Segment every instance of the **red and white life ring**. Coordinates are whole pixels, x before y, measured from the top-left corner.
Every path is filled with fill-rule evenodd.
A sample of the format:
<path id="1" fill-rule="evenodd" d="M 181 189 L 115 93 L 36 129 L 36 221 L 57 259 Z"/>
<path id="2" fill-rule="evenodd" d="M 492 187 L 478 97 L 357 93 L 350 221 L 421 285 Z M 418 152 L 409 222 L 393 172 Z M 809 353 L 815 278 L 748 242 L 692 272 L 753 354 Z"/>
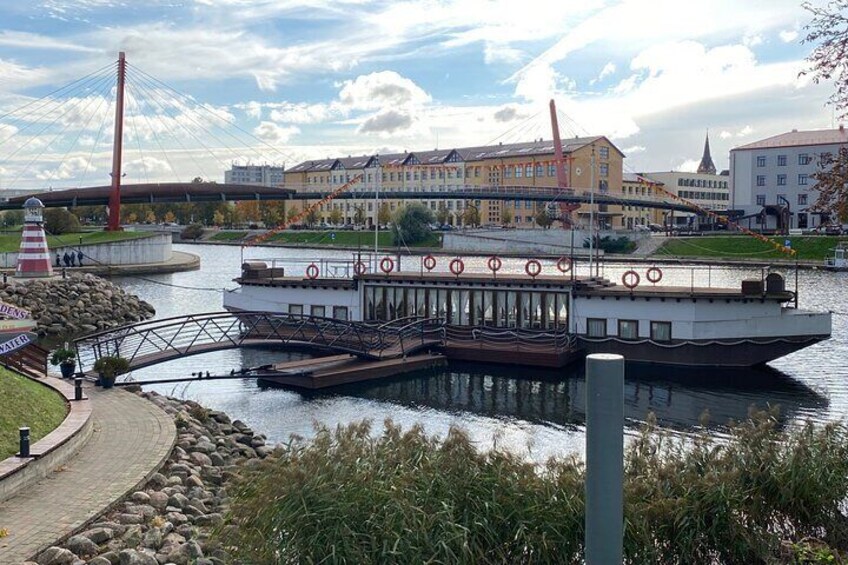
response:
<path id="1" fill-rule="evenodd" d="M 636 271 L 632 270 L 627 270 L 622 276 L 622 284 L 629 289 L 632 289 L 639 285 L 640 280 L 640 276 Z"/>
<path id="2" fill-rule="evenodd" d="M 487 263 L 488 267 L 493 273 L 497 273 L 502 267 L 502 260 L 497 256 L 492 256 L 488 258 Z"/>
<path id="3" fill-rule="evenodd" d="M 647 270 L 646 275 L 646 279 L 650 282 L 655 284 L 661 281 L 663 277 L 663 271 L 658 267 L 652 267 Z"/>
<path id="4" fill-rule="evenodd" d="M 436 261 L 435 257 L 431 255 L 427 255 L 423 260 L 423 265 L 428 271 L 432 271 L 432 270 L 436 265 Z"/>
<path id="5" fill-rule="evenodd" d="M 363 261 L 359 261 L 355 263 L 354 267 L 354 271 L 356 275 L 360 276 L 364 274 L 367 270 L 367 268 Z"/>
<path id="6" fill-rule="evenodd" d="M 394 270 L 394 262 L 392 258 L 388 257 L 384 257 L 380 262 L 380 268 L 386 275 Z"/>
<path id="7" fill-rule="evenodd" d="M 461 259 L 457 258 L 452 260 L 449 265 L 449 268 L 452 273 L 457 276 L 461 274 L 464 270 L 464 263 Z"/>
<path id="8" fill-rule="evenodd" d="M 530 276 L 534 278 L 540 274 L 542 269 L 541 265 L 539 261 L 534 259 L 526 261 L 525 268 L 525 272 Z"/>
<path id="9" fill-rule="evenodd" d="M 561 257 L 557 262 L 557 269 L 562 273 L 568 273 L 572 268 L 572 260 L 568 257 Z"/>
<path id="10" fill-rule="evenodd" d="M 319 269 L 316 264 L 312 263 L 306 269 L 306 276 L 310 279 L 316 279 L 319 275 Z"/>

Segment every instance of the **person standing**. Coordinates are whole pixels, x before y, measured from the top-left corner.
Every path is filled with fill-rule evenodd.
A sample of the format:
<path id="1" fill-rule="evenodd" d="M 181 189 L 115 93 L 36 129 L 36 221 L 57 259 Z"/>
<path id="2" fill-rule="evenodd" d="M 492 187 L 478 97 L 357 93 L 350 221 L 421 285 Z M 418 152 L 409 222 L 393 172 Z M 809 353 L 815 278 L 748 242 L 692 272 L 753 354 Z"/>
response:
<path id="1" fill-rule="evenodd" d="M 83 264 L 84 255 L 81 249 L 77 251 L 77 253 L 78 266 L 82 268 Z"/>
<path id="2" fill-rule="evenodd" d="M 59 252 L 57 249 L 56 254 L 56 259 L 55 261 L 56 267 L 61 267 L 61 257 Z"/>
<path id="3" fill-rule="evenodd" d="M 71 267 L 75 267 L 76 265 L 76 255 L 72 250 L 69 255 L 70 255 L 70 261 Z"/>
<path id="4" fill-rule="evenodd" d="M 68 252 L 66 251 L 63 256 L 63 260 L 65 268 L 70 266 L 70 256 Z"/>

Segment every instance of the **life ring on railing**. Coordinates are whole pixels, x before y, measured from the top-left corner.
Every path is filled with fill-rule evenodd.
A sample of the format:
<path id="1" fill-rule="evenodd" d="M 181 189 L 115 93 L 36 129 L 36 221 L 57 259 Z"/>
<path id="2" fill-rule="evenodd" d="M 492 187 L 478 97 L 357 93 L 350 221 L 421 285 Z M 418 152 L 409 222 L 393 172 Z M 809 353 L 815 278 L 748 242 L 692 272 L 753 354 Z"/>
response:
<path id="1" fill-rule="evenodd" d="M 423 265 L 428 271 L 432 271 L 432 270 L 436 265 L 436 261 L 435 257 L 431 255 L 427 255 L 423 260 Z"/>
<path id="2" fill-rule="evenodd" d="M 662 270 L 658 267 L 652 267 L 647 270 L 646 275 L 646 279 L 650 282 L 654 284 L 659 282 L 663 279 L 663 274 Z"/>
<path id="3" fill-rule="evenodd" d="M 367 271 L 367 267 L 366 266 L 362 261 L 357 261 L 354 266 L 354 270 L 355 274 L 359 276 L 363 275 Z"/>
<path id="4" fill-rule="evenodd" d="M 492 256 L 488 258 L 487 263 L 488 267 L 493 273 L 497 273 L 502 267 L 502 260 L 497 256 Z"/>
<path id="5" fill-rule="evenodd" d="M 632 270 L 627 270 L 622 276 L 622 284 L 629 289 L 635 288 L 639 284 L 640 280 L 640 276 L 636 271 Z"/>
<path id="6" fill-rule="evenodd" d="M 394 270 L 394 262 L 392 258 L 388 257 L 384 257 L 380 262 L 380 268 L 383 273 L 388 274 Z"/>
<path id="7" fill-rule="evenodd" d="M 572 268 L 572 260 L 568 257 L 561 257 L 557 262 L 556 266 L 559 271 L 564 274 L 569 272 Z"/>
<path id="8" fill-rule="evenodd" d="M 449 265 L 449 268 L 452 273 L 457 276 L 461 274 L 464 270 L 464 263 L 461 259 L 457 258 L 452 260 Z"/>
<path id="9" fill-rule="evenodd" d="M 316 264 L 312 263 L 306 269 L 306 276 L 310 279 L 316 279 L 319 275 L 319 269 Z"/>
<path id="10" fill-rule="evenodd" d="M 530 276 L 534 278 L 540 274 L 542 269 L 541 265 L 539 261 L 534 259 L 526 261 L 525 268 L 525 272 Z"/>

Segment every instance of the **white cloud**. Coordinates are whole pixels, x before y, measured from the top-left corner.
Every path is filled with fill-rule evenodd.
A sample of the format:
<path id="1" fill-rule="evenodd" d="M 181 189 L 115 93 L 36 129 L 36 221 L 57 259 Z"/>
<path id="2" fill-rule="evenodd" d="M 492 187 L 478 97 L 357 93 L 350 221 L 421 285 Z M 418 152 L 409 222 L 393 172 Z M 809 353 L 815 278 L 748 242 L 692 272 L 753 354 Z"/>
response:
<path id="1" fill-rule="evenodd" d="M 525 52 L 521 50 L 505 44 L 491 43 L 484 44 L 484 62 L 488 65 L 499 63 L 510 64 L 516 64 L 522 62 L 526 57 Z"/>
<path id="2" fill-rule="evenodd" d="M 616 65 L 612 62 L 609 62 L 604 65 L 598 76 L 590 81 L 590 85 L 592 85 L 602 81 L 607 77 L 615 73 L 616 69 Z"/>
<path id="3" fill-rule="evenodd" d="M 360 126 L 357 131 L 360 133 L 375 133 L 388 135 L 409 130 L 413 126 L 414 119 L 409 113 L 392 109 L 388 109 L 366 119 Z"/>
<path id="4" fill-rule="evenodd" d="M 306 103 L 293 103 L 286 102 L 275 105 L 275 109 L 271 110 L 270 115 L 271 120 L 278 122 L 283 122 L 301 124 L 309 124 L 322 122 L 330 118 L 335 112 L 331 105 L 319 103 L 314 104 Z"/>
<path id="5" fill-rule="evenodd" d="M 149 177 L 157 177 L 165 175 L 173 175 L 173 171 L 170 164 L 164 159 L 151 156 L 144 156 L 124 163 L 123 170 L 129 175 Z"/>
<path id="6" fill-rule="evenodd" d="M 297 126 L 281 126 L 273 122 L 263 121 L 253 130 L 253 134 L 259 138 L 269 143 L 286 143 L 295 135 L 301 132 Z"/>
<path id="7" fill-rule="evenodd" d="M 682 172 L 696 172 L 698 167 L 700 164 L 700 159 L 687 159 L 674 168 L 674 170 Z"/>
<path id="8" fill-rule="evenodd" d="M 99 53 L 99 50 L 95 48 L 61 40 L 45 35 L 7 30 L 4 30 L 0 32 L 0 46 L 24 49 L 53 50 L 68 52 Z"/>
<path id="9" fill-rule="evenodd" d="M 793 42 L 798 38 L 799 34 L 797 30 L 784 30 L 779 32 L 779 36 L 781 40 L 785 43 Z"/>
<path id="10" fill-rule="evenodd" d="M 431 97 L 422 89 L 411 80 L 402 76 L 394 71 L 382 71 L 359 76 L 355 79 L 342 82 L 339 98 L 341 104 L 352 109 L 363 110 L 369 110 L 381 108 L 388 106 L 399 106 L 413 104 L 423 104 L 431 101 Z"/>
<path id="11" fill-rule="evenodd" d="M 638 153 L 642 153 L 646 151 L 646 147 L 641 145 L 634 145 L 629 147 L 621 149 L 625 154 L 629 156 Z"/>
<path id="12" fill-rule="evenodd" d="M 540 63 L 528 69 L 516 83 L 515 96 L 531 102 L 540 103 L 559 96 L 573 90 L 576 86 L 574 81 L 562 75 L 550 65 Z"/>
<path id="13" fill-rule="evenodd" d="M 43 181 L 60 180 L 66 180 L 75 178 L 87 171 L 95 171 L 96 167 L 83 157 L 72 157 L 62 161 L 56 169 L 44 169 L 36 174 L 36 178 Z"/>

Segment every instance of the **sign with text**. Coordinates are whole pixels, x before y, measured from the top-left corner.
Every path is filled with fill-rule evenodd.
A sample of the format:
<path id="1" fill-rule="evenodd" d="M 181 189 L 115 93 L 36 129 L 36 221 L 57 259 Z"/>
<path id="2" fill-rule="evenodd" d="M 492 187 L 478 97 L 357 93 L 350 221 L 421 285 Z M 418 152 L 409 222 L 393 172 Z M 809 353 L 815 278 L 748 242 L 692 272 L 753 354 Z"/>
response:
<path id="1" fill-rule="evenodd" d="M 4 302 L 0 302 L 0 356 L 9 354 L 36 341 L 38 336 L 34 331 L 37 325 L 35 321 L 31 319 L 31 313 L 28 311 Z"/>

